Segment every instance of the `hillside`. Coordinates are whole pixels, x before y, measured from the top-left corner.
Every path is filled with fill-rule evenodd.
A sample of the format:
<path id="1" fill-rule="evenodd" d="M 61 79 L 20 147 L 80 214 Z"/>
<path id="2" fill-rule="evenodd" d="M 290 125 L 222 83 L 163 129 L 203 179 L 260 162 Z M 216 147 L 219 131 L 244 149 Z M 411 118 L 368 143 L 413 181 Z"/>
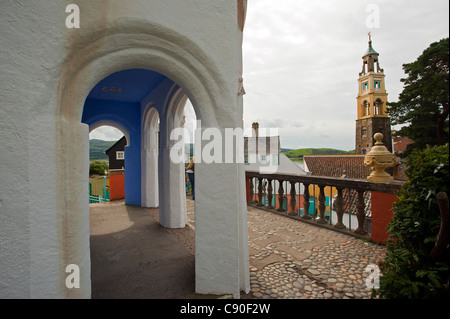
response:
<path id="1" fill-rule="evenodd" d="M 356 153 L 352 150 L 353 151 L 346 151 L 334 149 L 324 148 L 305 148 L 303 149 L 291 150 L 283 153 L 290 158 L 303 158 L 304 155 L 345 155 L 352 154 Z"/>
<path id="2" fill-rule="evenodd" d="M 90 161 L 93 160 L 108 160 L 108 156 L 104 152 L 117 142 L 115 141 L 107 141 L 95 139 L 91 139 L 90 141 L 89 139 L 89 157 Z"/>

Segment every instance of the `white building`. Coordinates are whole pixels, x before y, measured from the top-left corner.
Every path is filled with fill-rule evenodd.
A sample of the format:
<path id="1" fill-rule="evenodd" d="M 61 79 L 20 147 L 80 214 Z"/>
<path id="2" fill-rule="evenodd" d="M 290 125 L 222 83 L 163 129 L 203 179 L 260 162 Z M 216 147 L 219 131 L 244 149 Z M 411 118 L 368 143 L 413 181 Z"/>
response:
<path id="1" fill-rule="evenodd" d="M 94 1 L 90 0 L 18 0 L 0 2 L 0 87 L 0 138 L 2 142 L 0 156 L 0 298 L 87 298 L 91 297 L 90 270 L 88 193 L 84 191 L 88 182 L 88 135 L 90 130 L 106 124 L 119 128 L 127 136 L 126 159 L 136 162 L 126 176 L 125 200 L 131 204 L 160 207 L 160 220 L 163 227 L 176 228 L 185 226 L 184 164 L 173 163 L 169 157 L 173 142 L 169 137 L 171 130 L 182 125 L 184 103 L 189 98 L 204 129 L 215 127 L 221 129 L 242 127 L 242 39 L 247 1 L 173 0 Z M 201 293 L 233 294 L 237 298 L 241 291 L 250 291 L 247 236 L 244 163 L 228 163 L 196 164 L 196 292 Z M 154 85 L 151 89 L 131 95 L 116 83 L 128 84 L 125 80 L 136 70 L 144 70 L 143 78 L 148 76 Z M 65 283 L 67 265 L 76 264 L 80 271 L 80 288 L 68 288 Z M 114 113 L 109 107 L 98 111 L 92 105 L 109 99 L 118 107 Z M 158 119 L 161 145 L 157 154 L 154 149 Z M 125 102 L 132 106 L 126 113 L 121 110 Z M 144 96 L 136 101 L 120 99 Z"/>

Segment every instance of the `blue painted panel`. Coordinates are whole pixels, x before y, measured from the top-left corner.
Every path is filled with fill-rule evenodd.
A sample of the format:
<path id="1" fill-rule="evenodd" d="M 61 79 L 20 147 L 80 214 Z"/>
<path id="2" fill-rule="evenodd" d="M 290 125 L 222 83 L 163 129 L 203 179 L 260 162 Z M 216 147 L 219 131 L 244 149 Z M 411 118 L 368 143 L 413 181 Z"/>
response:
<path id="1" fill-rule="evenodd" d="M 308 214 L 313 215 L 314 215 L 315 209 L 317 205 L 316 206 L 316 202 L 315 198 L 310 198 L 309 200 L 310 206 L 309 204 L 309 209 Z"/>
<path id="2" fill-rule="evenodd" d="M 166 78 L 164 75 L 153 71 L 141 69 L 131 69 L 113 73 L 101 81 L 93 88 L 87 98 L 106 100 L 132 102 L 141 102 L 162 80 Z"/>
<path id="3" fill-rule="evenodd" d="M 141 160 L 140 137 L 140 133 L 130 136 L 134 143 L 129 146 L 125 147 L 125 204 L 140 206 L 141 204 Z"/>

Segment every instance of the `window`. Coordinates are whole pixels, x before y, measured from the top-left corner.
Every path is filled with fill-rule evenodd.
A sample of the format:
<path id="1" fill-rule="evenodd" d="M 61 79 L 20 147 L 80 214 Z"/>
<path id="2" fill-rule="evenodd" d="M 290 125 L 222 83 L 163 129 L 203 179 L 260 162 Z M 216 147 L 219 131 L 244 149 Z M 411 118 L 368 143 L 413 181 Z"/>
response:
<path id="1" fill-rule="evenodd" d="M 278 154 L 273 154 L 273 159 L 272 164 L 275 165 L 280 165 L 280 158 L 279 160 L 280 155 Z"/>
<path id="2" fill-rule="evenodd" d="M 371 115 L 370 114 L 370 104 L 366 101 L 364 101 L 363 106 L 363 116 Z"/>
<path id="3" fill-rule="evenodd" d="M 383 114 L 382 107 L 382 101 L 379 99 L 377 99 L 374 105 L 375 116 L 376 115 L 381 115 Z"/>
<path id="4" fill-rule="evenodd" d="M 364 139 L 367 135 L 367 131 L 366 127 L 362 127 L 361 133 L 362 132 L 361 134 Z"/>
<path id="5" fill-rule="evenodd" d="M 116 151 L 116 160 L 124 160 L 124 151 Z"/>
<path id="6" fill-rule="evenodd" d="M 381 81 L 374 81 L 374 88 L 377 89 L 381 88 Z"/>
<path id="7" fill-rule="evenodd" d="M 260 161 L 263 163 L 267 162 L 267 158 L 266 154 L 261 154 L 260 157 Z"/>
<path id="8" fill-rule="evenodd" d="M 369 83 L 367 82 L 363 83 L 362 84 L 362 90 L 364 91 L 368 89 L 369 87 Z"/>

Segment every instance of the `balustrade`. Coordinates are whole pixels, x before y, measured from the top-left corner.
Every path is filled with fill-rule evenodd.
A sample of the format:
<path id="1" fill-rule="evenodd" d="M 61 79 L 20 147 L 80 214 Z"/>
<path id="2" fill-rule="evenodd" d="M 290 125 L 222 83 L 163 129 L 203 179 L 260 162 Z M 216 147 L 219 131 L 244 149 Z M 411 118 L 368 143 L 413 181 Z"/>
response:
<path id="1" fill-rule="evenodd" d="M 267 208 L 269 209 L 273 209 L 272 202 L 273 198 L 272 197 L 273 188 L 272 187 L 272 179 L 268 179 L 268 203 Z"/>
<path id="2" fill-rule="evenodd" d="M 364 180 L 326 177 L 307 175 L 263 174 L 256 172 L 247 171 L 246 176 L 249 180 L 249 205 L 253 205 L 303 220 L 339 230 L 350 231 L 360 236 L 366 236 L 370 231 L 367 221 L 371 213 L 367 195 L 372 191 L 384 193 L 394 193 L 400 188 L 402 183 L 395 181 L 389 184 L 375 183 Z M 351 217 L 356 218 L 357 222 L 356 230 L 351 229 Z M 276 191 L 278 194 L 276 204 L 272 205 Z M 315 195 L 316 190 L 315 185 L 320 190 L 317 199 Z M 349 219 L 346 226 L 344 218 L 345 213 Z M 355 199 L 354 203 L 349 202 L 350 197 Z M 256 188 L 257 201 L 255 201 L 255 193 L 254 188 Z"/>

